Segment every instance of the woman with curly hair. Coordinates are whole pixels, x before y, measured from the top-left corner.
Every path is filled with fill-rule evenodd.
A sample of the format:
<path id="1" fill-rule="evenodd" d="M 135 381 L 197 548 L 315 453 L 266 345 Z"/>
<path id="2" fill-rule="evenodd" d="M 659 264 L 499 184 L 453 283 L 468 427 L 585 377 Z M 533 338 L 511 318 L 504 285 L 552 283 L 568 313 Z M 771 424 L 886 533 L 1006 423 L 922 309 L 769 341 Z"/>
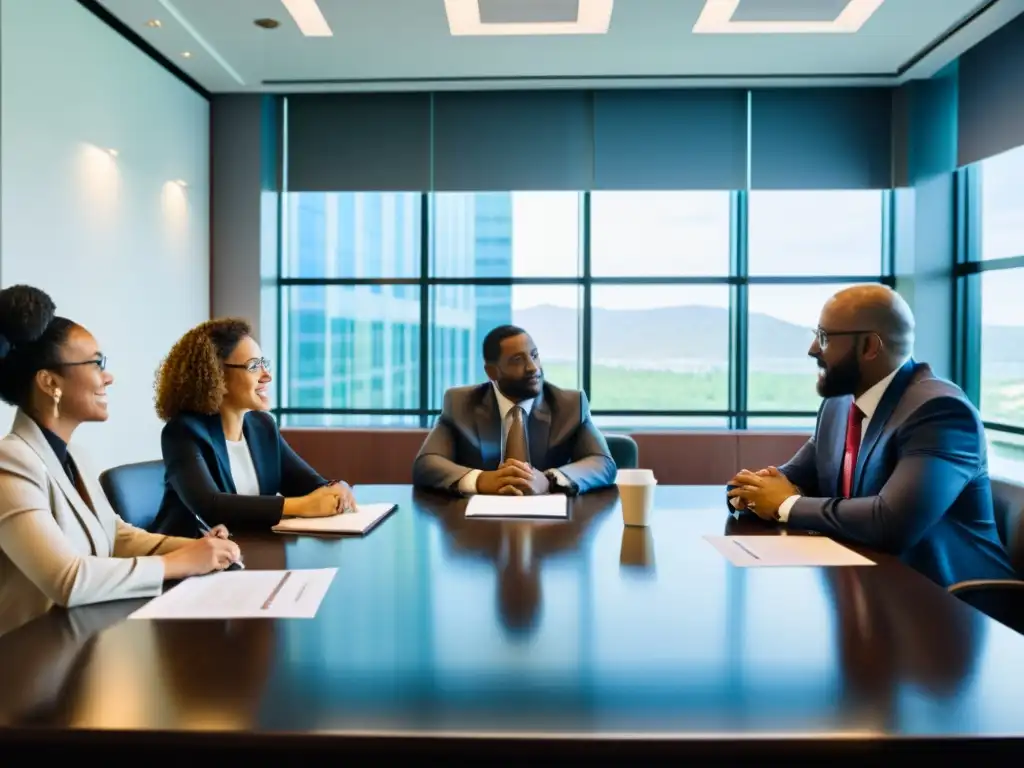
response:
<path id="1" fill-rule="evenodd" d="M 317 517 L 333 515 L 355 506 L 350 487 L 344 482 L 327 482 L 285 443 L 269 411 L 270 364 L 251 334 L 249 323 L 236 317 L 207 321 L 187 332 L 171 350 L 159 369 L 156 384 L 156 411 L 166 423 L 162 435 L 162 449 L 166 470 L 165 492 L 154 527 L 162 532 L 189 536 L 219 523 L 234 528 L 271 528 L 284 516 Z"/>
<path id="2" fill-rule="evenodd" d="M 0 291 L 0 399 L 17 409 L 11 432 L 0 443 L 0 624 L 0 633 L 55 605 L 70 606 L 159 595 L 164 582 L 224 569 L 239 558 L 239 549 L 222 527 L 198 540 L 156 535 L 128 525 L 115 514 L 81 452 L 68 444 L 80 423 L 105 421 L 108 417 L 107 388 L 114 382 L 96 339 L 86 328 L 55 314 L 55 304 L 45 292 L 29 286 L 16 285 Z"/>

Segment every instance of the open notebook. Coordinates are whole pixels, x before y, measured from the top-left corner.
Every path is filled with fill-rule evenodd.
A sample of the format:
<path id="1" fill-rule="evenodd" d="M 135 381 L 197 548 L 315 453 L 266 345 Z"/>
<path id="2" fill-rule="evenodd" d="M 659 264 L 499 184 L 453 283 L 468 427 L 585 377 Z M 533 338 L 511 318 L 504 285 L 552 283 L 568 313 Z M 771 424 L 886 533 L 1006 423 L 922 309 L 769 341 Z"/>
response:
<path id="1" fill-rule="evenodd" d="M 357 505 L 354 512 L 343 513 L 329 517 L 311 518 L 285 518 L 272 528 L 273 532 L 282 533 L 340 535 L 364 535 L 397 508 L 398 504 L 384 503 Z"/>

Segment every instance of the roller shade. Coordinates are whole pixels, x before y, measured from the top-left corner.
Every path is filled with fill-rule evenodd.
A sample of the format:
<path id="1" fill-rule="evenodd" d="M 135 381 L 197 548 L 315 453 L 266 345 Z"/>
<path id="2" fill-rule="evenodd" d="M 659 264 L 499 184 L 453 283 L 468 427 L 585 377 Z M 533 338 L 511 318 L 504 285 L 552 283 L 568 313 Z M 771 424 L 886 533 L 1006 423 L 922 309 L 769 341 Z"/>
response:
<path id="1" fill-rule="evenodd" d="M 323 94 L 288 96 L 287 187 L 293 191 L 420 191 L 430 189 L 430 93 L 403 94 Z"/>
<path id="2" fill-rule="evenodd" d="M 594 96 L 594 189 L 628 190 L 743 189 L 746 185 L 747 161 L 747 92 L 742 90 L 629 90 L 596 92 Z"/>
<path id="3" fill-rule="evenodd" d="M 762 189 L 884 189 L 890 187 L 892 178 L 891 151 L 892 96 L 889 88 L 801 89 L 756 89 L 751 96 L 751 187 Z"/>
<path id="4" fill-rule="evenodd" d="M 593 176 L 592 118 L 590 93 L 575 91 L 501 91 L 497 92 L 444 92 L 434 94 L 433 157 L 434 189 L 438 191 L 574 190 L 590 189 Z"/>

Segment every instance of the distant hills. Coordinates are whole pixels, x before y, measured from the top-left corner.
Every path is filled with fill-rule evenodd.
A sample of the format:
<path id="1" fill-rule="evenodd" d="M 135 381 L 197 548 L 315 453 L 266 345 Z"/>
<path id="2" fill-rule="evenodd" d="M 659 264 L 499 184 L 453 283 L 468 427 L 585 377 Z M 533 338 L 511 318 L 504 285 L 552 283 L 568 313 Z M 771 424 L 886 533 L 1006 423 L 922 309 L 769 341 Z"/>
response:
<path id="1" fill-rule="evenodd" d="M 686 305 L 674 307 L 628 310 L 594 308 L 592 329 L 595 353 L 602 359 L 645 361 L 673 359 L 721 360 L 728 343 L 729 318 L 727 310 L 708 306 Z M 577 358 L 576 335 L 565 331 L 578 325 L 579 317 L 576 309 L 549 305 L 540 305 L 515 312 L 515 322 L 525 327 L 537 342 L 542 358 L 552 360 Z M 811 341 L 810 329 L 761 313 L 751 313 L 749 320 L 751 363 L 804 358 Z M 986 328 L 984 356 L 986 362 L 1024 363 L 1024 326 L 995 326 Z"/>

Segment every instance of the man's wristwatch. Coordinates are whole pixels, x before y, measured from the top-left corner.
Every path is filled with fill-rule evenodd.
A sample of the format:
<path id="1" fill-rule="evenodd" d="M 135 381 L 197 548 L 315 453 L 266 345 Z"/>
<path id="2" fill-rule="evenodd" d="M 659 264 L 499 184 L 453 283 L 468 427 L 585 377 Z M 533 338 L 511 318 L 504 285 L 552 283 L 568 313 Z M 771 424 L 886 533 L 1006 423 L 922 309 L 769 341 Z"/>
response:
<path id="1" fill-rule="evenodd" d="M 571 494 L 573 490 L 572 486 L 563 484 L 563 478 L 553 470 L 548 469 L 544 473 L 549 481 L 549 493 L 556 493 Z"/>

